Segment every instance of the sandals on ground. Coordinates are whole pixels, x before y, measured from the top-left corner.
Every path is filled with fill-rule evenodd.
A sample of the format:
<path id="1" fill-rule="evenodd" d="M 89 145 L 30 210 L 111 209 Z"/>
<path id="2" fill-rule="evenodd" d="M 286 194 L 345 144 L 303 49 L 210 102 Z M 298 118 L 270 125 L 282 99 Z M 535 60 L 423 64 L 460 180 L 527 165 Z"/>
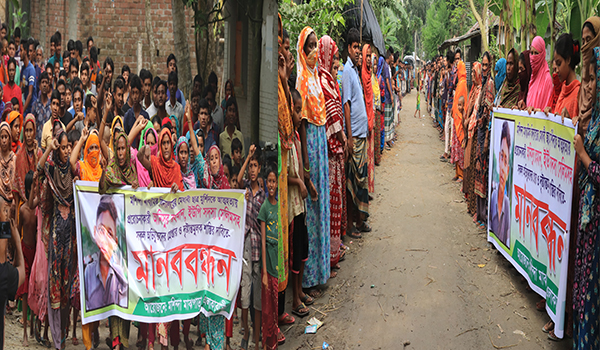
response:
<path id="1" fill-rule="evenodd" d="M 302 318 L 308 315 L 309 314 L 309 310 L 308 309 L 304 303 L 302 303 L 292 310 L 292 313 L 297 316 Z M 306 309 L 306 311 L 304 312 L 300 311 L 304 309 Z"/>
<path id="2" fill-rule="evenodd" d="M 284 317 L 279 317 L 278 321 L 278 325 L 287 325 L 294 324 L 295 322 L 295 318 L 291 316 L 288 313 L 284 313 L 282 316 Z M 287 322 L 286 320 L 287 318 Z"/>
<path id="3" fill-rule="evenodd" d="M 372 228 L 365 222 L 363 222 L 361 226 L 355 228 L 361 233 L 368 233 L 372 231 Z"/>
<path id="4" fill-rule="evenodd" d="M 312 305 L 314 302 L 314 298 L 311 296 L 307 294 L 305 294 L 305 295 L 301 300 L 302 303 L 308 306 Z"/>

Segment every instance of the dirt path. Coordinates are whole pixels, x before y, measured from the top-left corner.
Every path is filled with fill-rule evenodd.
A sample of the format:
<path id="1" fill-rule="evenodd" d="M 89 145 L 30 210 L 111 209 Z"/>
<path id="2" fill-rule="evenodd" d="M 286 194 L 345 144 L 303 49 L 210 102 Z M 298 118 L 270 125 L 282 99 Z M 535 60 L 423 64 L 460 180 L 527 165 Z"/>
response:
<path id="1" fill-rule="evenodd" d="M 376 168 L 376 194 L 370 208 L 372 216 L 369 221 L 374 230 L 362 240 L 346 241 L 350 249 L 337 277 L 329 281 L 325 295 L 316 301 L 308 318 L 297 319 L 295 325 L 282 327 L 288 340 L 282 349 L 321 349 L 324 341 L 334 349 L 495 349 L 515 345 L 513 349 L 569 349 L 570 339 L 554 344 L 540 330 L 549 317 L 535 310 L 535 303 L 541 298 L 527 290 L 519 275 L 486 241 L 484 233 L 477 230 L 468 215 L 458 185 L 451 182 L 454 172 L 451 166 L 438 160 L 444 148 L 429 117 L 419 120 L 412 117 L 417 97 L 414 90 L 404 101 L 398 141 L 394 148 L 384 154 L 381 166 Z M 14 316 L 7 316 L 6 349 L 20 349 L 22 331 Z M 314 315 L 325 323 L 315 336 L 303 334 L 306 321 Z M 240 343 L 239 326 L 235 326 L 232 346 L 237 349 Z M 103 340 L 109 329 L 101 325 L 101 349 L 108 349 Z M 131 327 L 130 343 L 132 350 L 137 334 L 136 327 Z M 67 349 L 84 349 L 81 343 L 76 348 L 67 340 Z M 287 294 L 286 312 L 291 310 L 290 293 Z M 45 349 L 31 341 L 29 349 Z M 197 334 L 192 330 L 194 341 Z"/>

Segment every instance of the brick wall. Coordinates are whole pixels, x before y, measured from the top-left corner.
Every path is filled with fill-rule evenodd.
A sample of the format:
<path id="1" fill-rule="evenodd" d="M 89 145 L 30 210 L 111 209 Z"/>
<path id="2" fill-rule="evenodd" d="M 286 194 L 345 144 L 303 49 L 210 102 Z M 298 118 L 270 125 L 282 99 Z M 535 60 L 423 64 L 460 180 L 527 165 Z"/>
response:
<path id="1" fill-rule="evenodd" d="M 44 56 L 48 57 L 51 35 L 58 29 L 63 35 L 62 50 L 66 50 L 66 45 L 69 39 L 81 40 L 84 46 L 84 57 L 86 53 L 86 40 L 89 35 L 93 36 L 96 46 L 101 50 L 100 57 L 101 63 L 107 55 L 114 59 L 116 70 L 120 73 L 121 67 L 127 63 L 133 72 L 139 72 L 140 68 L 137 63 L 137 51 L 138 41 L 142 43 L 143 61 L 144 68 L 150 68 L 150 54 L 155 56 L 157 67 L 157 72 L 166 80 L 166 59 L 170 53 L 174 51 L 171 5 L 171 0 L 151 0 L 151 13 L 155 44 L 160 56 L 156 57 L 156 52 L 151 53 L 146 30 L 144 0 L 35 0 L 31 0 L 32 18 L 37 19 L 31 22 L 31 34 L 43 44 L 45 50 Z M 192 77 L 197 73 L 194 43 L 193 13 L 192 9 L 186 9 L 186 23 L 192 73 Z M 69 26 L 76 26 L 74 31 L 71 27 L 71 32 L 77 32 L 77 38 L 68 38 Z M 76 19 L 69 18 L 69 13 L 77 13 Z M 74 11 L 70 6 L 78 7 Z"/>

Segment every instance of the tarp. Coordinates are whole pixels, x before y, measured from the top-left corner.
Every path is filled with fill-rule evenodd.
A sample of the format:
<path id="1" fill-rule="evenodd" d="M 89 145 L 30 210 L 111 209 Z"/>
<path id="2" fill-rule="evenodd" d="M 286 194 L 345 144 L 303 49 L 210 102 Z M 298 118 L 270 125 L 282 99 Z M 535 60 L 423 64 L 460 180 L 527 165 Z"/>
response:
<path id="1" fill-rule="evenodd" d="M 373 44 L 381 56 L 385 53 L 385 45 L 383 35 L 379 24 L 369 0 L 362 0 L 363 4 L 362 21 L 362 40 Z M 346 21 L 346 34 L 350 28 L 357 28 L 360 32 L 361 14 L 361 0 L 356 0 L 354 4 L 347 5 L 344 11 L 345 13 L 344 17 Z"/>

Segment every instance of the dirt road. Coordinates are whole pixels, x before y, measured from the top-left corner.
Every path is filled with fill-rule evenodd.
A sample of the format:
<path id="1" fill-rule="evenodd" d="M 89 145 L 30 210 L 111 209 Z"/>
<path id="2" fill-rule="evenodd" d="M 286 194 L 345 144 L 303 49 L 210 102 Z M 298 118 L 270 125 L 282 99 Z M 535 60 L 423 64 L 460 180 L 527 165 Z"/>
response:
<path id="1" fill-rule="evenodd" d="M 369 221 L 374 230 L 362 240 L 345 241 L 350 249 L 337 277 L 329 281 L 325 295 L 316 301 L 308 318 L 297 319 L 295 325 L 282 327 L 288 340 L 280 349 L 321 349 L 324 341 L 334 349 L 498 349 L 514 345 L 513 349 L 569 349 L 571 340 L 556 343 L 547 339 L 541 328 L 549 319 L 545 313 L 536 311 L 535 304 L 540 298 L 534 292 L 528 292 L 519 275 L 486 241 L 484 233 L 476 228 L 468 214 L 458 185 L 451 182 L 454 172 L 451 166 L 438 160 L 444 148 L 429 118 L 413 119 L 416 96 L 414 90 L 404 101 L 398 140 L 394 148 L 384 154 L 381 166 L 376 168 L 376 195 L 370 207 L 371 217 Z M 23 330 L 15 322 L 16 316 L 7 316 L 6 349 L 19 349 Z M 306 321 L 314 315 L 325 323 L 316 335 L 303 334 Z M 236 325 L 232 347 L 239 348 L 240 336 Z M 137 331 L 132 327 L 130 342 L 133 350 Z M 83 349 L 83 345 L 72 346 L 69 338 L 67 349 Z M 108 329 L 101 325 L 101 340 L 108 334 Z M 285 310 L 291 312 L 290 292 Z M 30 348 L 43 349 L 32 340 Z M 101 349 L 108 348 L 102 340 Z"/>

